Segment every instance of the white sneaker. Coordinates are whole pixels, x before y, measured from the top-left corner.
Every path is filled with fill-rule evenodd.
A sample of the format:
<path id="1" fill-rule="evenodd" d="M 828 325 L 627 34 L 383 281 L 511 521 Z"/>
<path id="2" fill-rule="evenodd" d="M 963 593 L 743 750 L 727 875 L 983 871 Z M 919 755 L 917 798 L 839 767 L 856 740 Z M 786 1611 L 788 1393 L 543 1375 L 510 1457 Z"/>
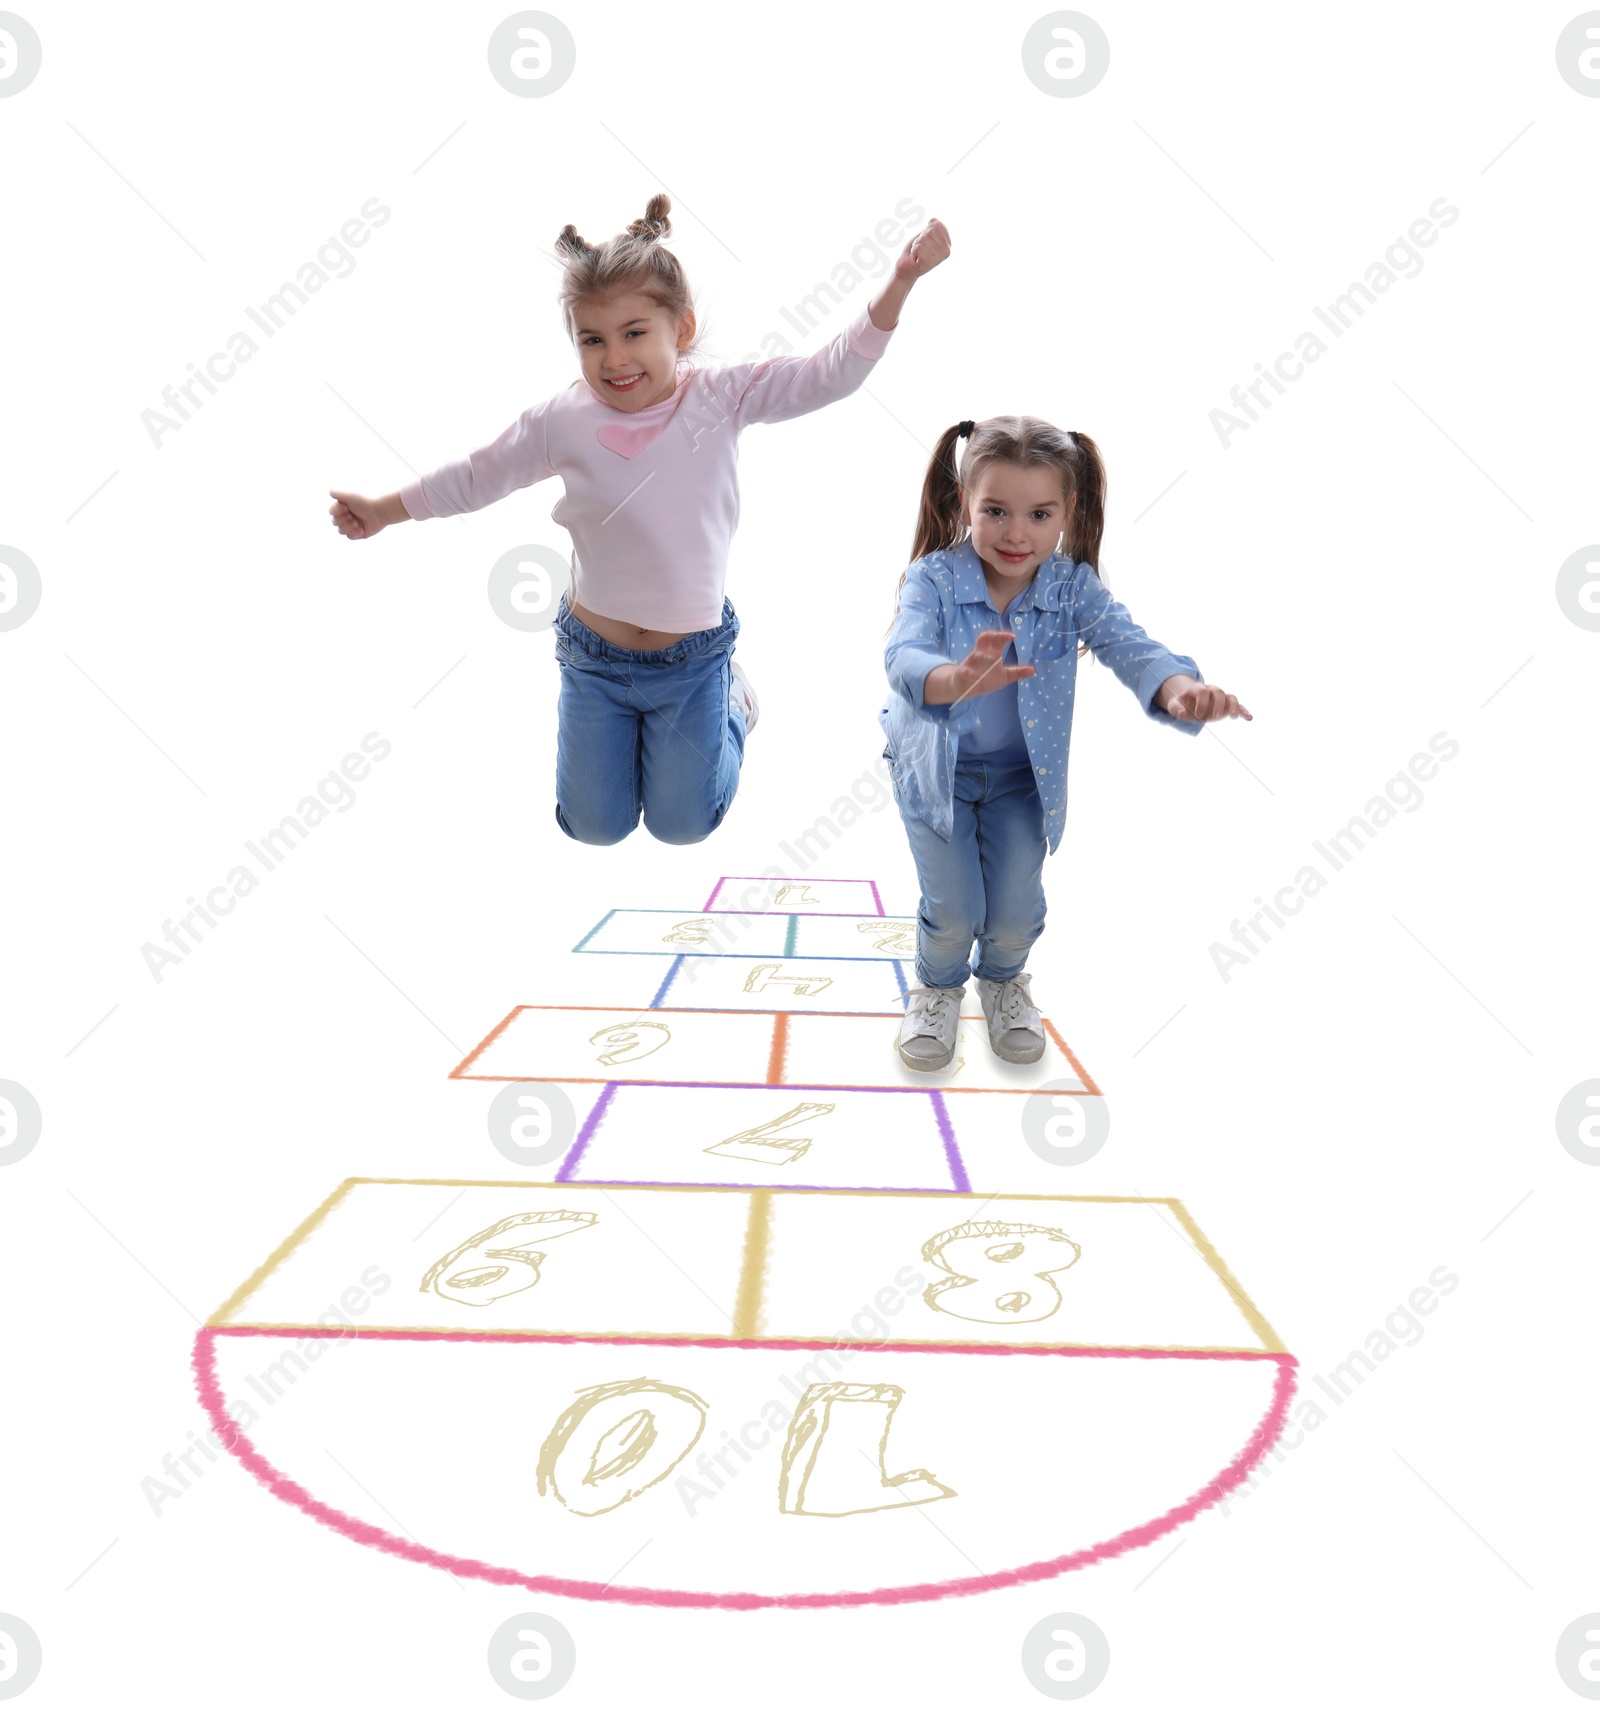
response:
<path id="1" fill-rule="evenodd" d="M 901 1059 L 909 1068 L 920 1071 L 937 1071 L 948 1067 L 954 1056 L 960 1020 L 960 1005 L 966 989 L 964 985 L 954 989 L 913 987 L 907 995 L 905 1012 L 899 1035 L 898 1049 Z"/>
<path id="2" fill-rule="evenodd" d="M 978 979 L 979 996 L 988 1023 L 991 1046 L 996 1055 L 1007 1062 L 1022 1064 L 1037 1062 L 1044 1054 L 1046 1041 L 1040 1013 L 1031 999 L 1030 975 L 1022 974 L 1003 983 Z"/>
<path id="3" fill-rule="evenodd" d="M 746 736 L 755 728 L 759 718 L 759 704 L 753 686 L 738 661 L 734 660 L 730 662 L 731 683 L 730 688 L 730 699 L 736 700 L 743 711 Z"/>

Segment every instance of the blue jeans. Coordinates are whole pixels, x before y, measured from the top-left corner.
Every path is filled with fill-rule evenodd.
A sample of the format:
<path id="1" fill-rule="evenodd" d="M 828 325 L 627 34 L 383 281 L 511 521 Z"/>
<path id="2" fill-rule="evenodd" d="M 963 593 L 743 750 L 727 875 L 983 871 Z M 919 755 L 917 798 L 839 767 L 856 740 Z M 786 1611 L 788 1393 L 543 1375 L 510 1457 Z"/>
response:
<path id="1" fill-rule="evenodd" d="M 1004 765 L 958 760 L 955 771 L 953 837 L 947 841 L 900 806 L 918 873 L 921 892 L 915 969 L 919 985 L 948 988 L 964 985 L 970 976 L 1002 982 L 1021 973 L 1032 945 L 1043 931 L 1046 909 L 1041 878 L 1047 847 L 1043 808 L 1029 764 Z"/>
<path id="2" fill-rule="evenodd" d="M 556 818 L 564 833 L 585 844 L 614 845 L 634 830 L 641 817 L 653 837 L 673 845 L 701 842 L 722 820 L 737 790 L 745 740 L 743 713 L 730 702 L 730 660 L 740 625 L 726 599 L 720 626 L 685 636 L 665 650 L 637 651 L 614 645 L 572 617 L 563 597 L 554 624 L 560 679 L 557 750 Z"/>

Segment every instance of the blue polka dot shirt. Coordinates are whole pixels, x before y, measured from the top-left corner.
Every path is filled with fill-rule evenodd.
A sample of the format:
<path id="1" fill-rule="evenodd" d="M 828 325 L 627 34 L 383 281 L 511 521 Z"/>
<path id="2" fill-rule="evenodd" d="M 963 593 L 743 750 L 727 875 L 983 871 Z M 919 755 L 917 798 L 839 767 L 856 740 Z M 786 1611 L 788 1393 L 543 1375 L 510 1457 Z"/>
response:
<path id="1" fill-rule="evenodd" d="M 980 696 L 947 705 L 926 705 L 922 687 L 932 669 L 964 660 L 982 631 L 1004 628 L 1011 630 L 1016 661 L 1034 666 L 1035 675 L 1016 684 L 1018 716 L 1044 813 L 1049 850 L 1056 851 L 1064 829 L 1068 761 L 1079 646 L 1081 642 L 1131 690 L 1152 719 L 1192 735 L 1202 729 L 1197 723 L 1176 720 L 1153 705 L 1159 685 L 1177 673 L 1203 681 L 1195 660 L 1175 654 L 1143 632 L 1088 565 L 1058 555 L 1044 562 L 1002 619 L 988 591 L 981 562 L 969 539 L 956 547 L 926 555 L 908 568 L 884 659 L 892 692 L 879 715 L 901 807 L 947 839 L 953 832 L 953 787 L 960 740 L 978 724 Z"/>

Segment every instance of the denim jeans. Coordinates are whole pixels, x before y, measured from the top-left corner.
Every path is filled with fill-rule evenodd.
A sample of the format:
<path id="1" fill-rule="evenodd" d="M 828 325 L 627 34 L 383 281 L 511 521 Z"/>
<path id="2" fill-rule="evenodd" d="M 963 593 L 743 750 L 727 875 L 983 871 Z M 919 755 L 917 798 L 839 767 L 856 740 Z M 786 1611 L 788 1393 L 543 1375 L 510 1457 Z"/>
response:
<path id="1" fill-rule="evenodd" d="M 613 845 L 633 831 L 642 816 L 648 832 L 665 843 L 688 844 L 703 840 L 722 820 L 737 790 L 745 740 L 743 713 L 730 702 L 730 660 L 740 625 L 726 599 L 720 626 L 685 636 L 665 650 L 637 651 L 614 645 L 572 617 L 563 597 L 554 622 L 560 678 L 557 749 L 556 819 L 564 832 L 584 844 Z"/>
<path id="2" fill-rule="evenodd" d="M 958 760 L 955 771 L 953 836 L 947 841 L 900 805 L 921 888 L 915 968 L 919 985 L 949 988 L 964 985 L 970 976 L 1002 982 L 1022 973 L 1030 948 L 1043 930 L 1046 909 L 1041 879 L 1047 846 L 1044 809 L 1029 766 Z"/>

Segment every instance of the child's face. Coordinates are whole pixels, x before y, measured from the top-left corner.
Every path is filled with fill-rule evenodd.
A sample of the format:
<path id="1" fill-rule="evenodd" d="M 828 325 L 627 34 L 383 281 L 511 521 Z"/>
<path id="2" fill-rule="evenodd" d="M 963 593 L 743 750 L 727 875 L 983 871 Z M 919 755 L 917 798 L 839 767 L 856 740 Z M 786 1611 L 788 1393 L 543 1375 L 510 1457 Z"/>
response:
<path id="1" fill-rule="evenodd" d="M 677 355 L 693 338 L 694 318 L 691 310 L 681 324 L 674 321 L 660 305 L 639 292 L 625 292 L 578 304 L 575 315 L 575 340 L 585 380 L 598 395 L 626 412 L 640 410 L 668 398 L 677 386 Z"/>
<path id="2" fill-rule="evenodd" d="M 967 519 L 975 551 L 990 570 L 1004 579 L 1029 579 L 1056 550 L 1069 517 L 1059 476 L 1051 469 L 991 462 L 981 472 L 969 501 Z"/>

